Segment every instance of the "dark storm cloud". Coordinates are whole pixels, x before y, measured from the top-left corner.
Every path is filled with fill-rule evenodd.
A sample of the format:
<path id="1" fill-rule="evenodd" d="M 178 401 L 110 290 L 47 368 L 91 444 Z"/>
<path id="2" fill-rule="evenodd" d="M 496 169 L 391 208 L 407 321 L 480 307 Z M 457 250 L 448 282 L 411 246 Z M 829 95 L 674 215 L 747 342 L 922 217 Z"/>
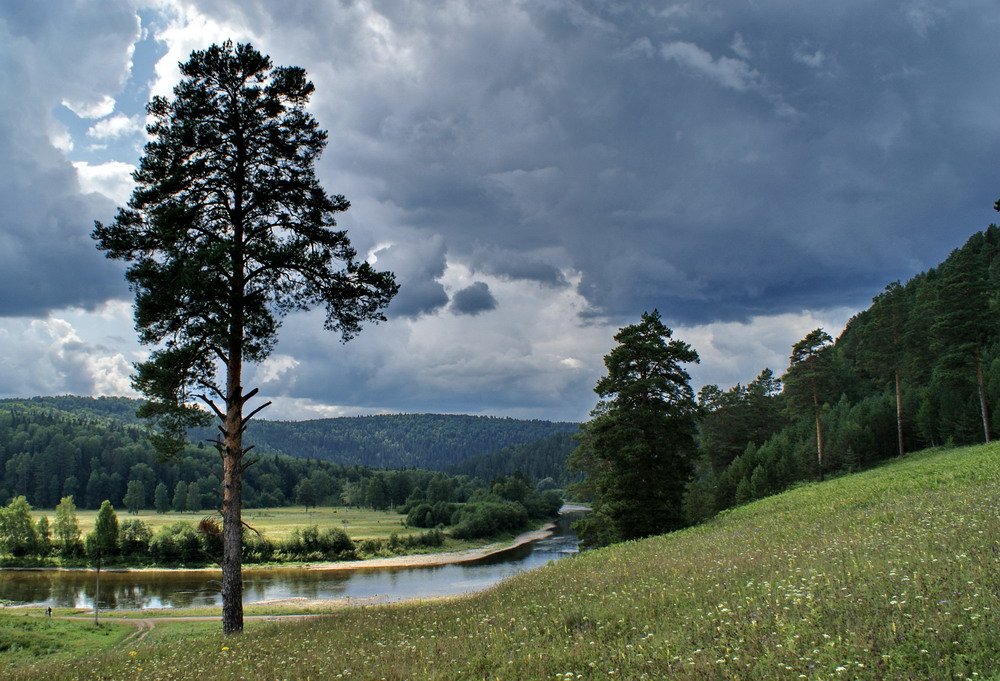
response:
<path id="1" fill-rule="evenodd" d="M 54 146 L 50 135 L 57 133 L 51 111 L 62 102 L 88 116 L 105 111 L 112 102 L 105 97 L 119 88 L 127 72 L 128 51 L 139 29 L 133 10 L 124 2 L 92 3 L 55 2 L 49 3 L 6 3 L 0 13 L 0 39 L 2 64 L 0 75 L 0 160 L 0 206 L 0 316 L 39 315 L 55 308 L 70 306 L 93 307 L 111 296 L 125 294 L 121 268 L 109 263 L 97 252 L 89 235 L 95 219 L 107 219 L 115 214 L 113 203 L 101 195 L 81 193 L 71 162 Z"/>
<path id="2" fill-rule="evenodd" d="M 446 251 L 442 238 L 438 237 L 421 240 L 417 234 L 411 234 L 412 240 L 404 245 L 391 245 L 377 252 L 377 269 L 393 272 L 400 287 L 399 291 L 393 299 L 388 310 L 389 317 L 415 317 L 425 314 L 429 314 L 447 305 L 449 299 L 442 284 L 438 281 L 444 274 L 446 263 Z"/>
<path id="3" fill-rule="evenodd" d="M 29 316 L 46 313 L 50 309 L 71 306 L 91 307 L 114 295 L 125 293 L 121 267 L 107 261 L 95 248 L 89 236 L 93 217 L 113 215 L 113 204 L 100 195 L 79 195 L 74 170 L 43 140 L 10 139 L 9 132 L 0 128 L 0 156 L 8 168 L 17 168 L 17 173 L 0 175 L 0 205 L 4 206 L 0 221 L 0 316 Z"/>
<path id="4" fill-rule="evenodd" d="M 477 281 L 471 285 L 456 292 L 452 297 L 450 309 L 456 314 L 463 315 L 475 315 L 496 309 L 498 304 L 496 299 L 490 291 L 488 286 L 485 282 Z"/>
<path id="5" fill-rule="evenodd" d="M 53 1 L 0 8 L 0 151 L 5 165 L 0 171 L 0 315 L 39 313 L 70 304 L 87 305 L 124 290 L 119 269 L 99 255 L 87 236 L 94 220 L 112 217 L 111 202 L 79 191 L 69 161 L 136 163 L 110 148 L 99 157 L 55 148 L 52 111 L 62 103 L 82 117 L 73 131 L 78 144 L 112 97 L 135 103 L 146 89 L 142 78 L 121 86 L 138 33 L 134 7 L 153 17 L 150 42 L 135 48 L 137 64 L 170 51 L 158 64 L 157 92 L 170 93 L 175 64 L 215 39 L 251 40 L 277 64 L 303 65 L 318 88 L 310 108 L 331 139 L 318 169 L 323 186 L 353 202 L 343 222 L 359 252 L 396 275 L 402 289 L 387 312 L 391 320 L 344 347 L 323 335 L 321 320 L 288 318 L 277 352 L 282 360 L 261 371 L 276 394 L 328 404 L 411 410 L 555 410 L 571 403 L 582 415 L 615 327 L 656 306 L 670 326 L 699 336 L 740 382 L 750 381 L 763 365 L 747 356 L 781 362 L 800 333 L 862 307 L 885 283 L 931 267 L 997 215 L 991 209 L 1000 192 L 995 160 L 1000 150 L 1000 9 L 993 0 L 869 2 L 594 2 L 590 0 L 454 0 L 447 3 L 332 0 L 187 0 L 87 3 Z M 139 105 L 115 111 L 138 121 Z M 53 336 L 74 343 L 72 328 Z M 442 314 L 490 308 L 491 314 Z"/>
<path id="6" fill-rule="evenodd" d="M 570 285 L 561 269 L 555 265 L 542 259 L 513 250 L 500 251 L 495 248 L 488 251 L 477 253 L 470 263 L 474 268 L 483 272 L 509 280 L 517 280 L 530 281 L 552 288 L 560 288 Z"/>
<path id="7" fill-rule="evenodd" d="M 404 224 L 445 238 L 450 258 L 480 265 L 483 272 L 544 282 L 554 268 L 568 267 L 582 275 L 581 291 L 596 309 L 620 318 L 657 306 L 674 320 L 688 323 L 864 302 L 885 283 L 935 264 L 973 232 L 989 224 L 998 188 L 994 166 L 1000 133 L 995 112 L 1000 104 L 998 8 L 986 0 L 940 5 L 923 2 L 854 2 L 675 3 L 657 11 L 643 3 L 457 3 L 432 12 L 419 2 L 377 6 L 379 23 L 352 3 L 330 10 L 312 43 L 298 46 L 295 58 L 306 64 L 337 35 L 329 65 L 310 69 L 324 98 L 317 113 L 333 133 L 336 162 L 355 172 L 360 194 L 398 206 Z M 476 258 L 484 246 L 529 255 L 537 271 L 519 273 Z"/>

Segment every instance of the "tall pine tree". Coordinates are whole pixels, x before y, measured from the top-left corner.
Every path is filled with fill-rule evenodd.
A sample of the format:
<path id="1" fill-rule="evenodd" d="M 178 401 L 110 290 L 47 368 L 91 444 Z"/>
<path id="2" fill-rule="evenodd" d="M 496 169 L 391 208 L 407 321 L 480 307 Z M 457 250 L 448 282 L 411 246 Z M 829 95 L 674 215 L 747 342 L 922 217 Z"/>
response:
<path id="1" fill-rule="evenodd" d="M 815 329 L 793 346 L 789 368 L 783 378 L 784 392 L 788 398 L 789 406 L 795 411 L 811 413 L 815 419 L 818 475 L 821 482 L 824 477 L 824 446 L 821 416 L 821 406 L 826 401 L 831 382 L 831 357 L 832 339 L 823 329 Z"/>
<path id="2" fill-rule="evenodd" d="M 600 545 L 672 531 L 685 525 L 683 497 L 696 454 L 695 437 L 697 408 L 688 373 L 681 365 L 698 361 L 698 355 L 687 343 L 672 338 L 672 331 L 662 324 L 658 311 L 643 314 L 640 323 L 622 328 L 614 339 L 619 343 L 604 359 L 608 374 L 599 380 L 594 390 L 601 398 L 579 436 L 580 444 L 570 457 L 569 466 L 587 475 L 580 488 L 593 495 L 593 511 L 582 521 L 581 532 L 588 545 Z"/>
<path id="3" fill-rule="evenodd" d="M 345 231 L 335 229 L 335 215 L 350 206 L 343 196 L 328 196 L 315 177 L 314 165 L 328 138 L 305 108 L 314 88 L 300 67 L 277 67 L 251 46 L 226 44 L 194 52 L 181 69 L 183 80 L 175 87 L 173 100 L 155 96 L 148 106 L 150 137 L 134 179 L 137 185 L 128 204 L 110 225 L 97 224 L 93 235 L 108 256 L 130 262 L 126 276 L 136 294 L 135 318 L 141 341 L 154 347 L 149 360 L 138 365 L 134 385 L 150 399 L 142 413 L 160 426 L 153 444 L 166 456 L 181 451 L 187 427 L 206 420 L 193 401 L 200 399 L 218 419 L 221 436 L 215 443 L 222 457 L 223 573 L 223 632 L 242 632 L 241 516 L 243 471 L 249 464 L 243 439 L 248 420 L 267 404 L 243 413 L 258 389 L 244 390 L 243 363 L 264 361 L 275 345 L 281 315 L 320 304 L 326 308 L 326 329 L 339 332 L 345 342 L 358 333 L 364 322 L 384 319 L 381 312 L 398 289 L 393 277 L 357 260 Z"/>

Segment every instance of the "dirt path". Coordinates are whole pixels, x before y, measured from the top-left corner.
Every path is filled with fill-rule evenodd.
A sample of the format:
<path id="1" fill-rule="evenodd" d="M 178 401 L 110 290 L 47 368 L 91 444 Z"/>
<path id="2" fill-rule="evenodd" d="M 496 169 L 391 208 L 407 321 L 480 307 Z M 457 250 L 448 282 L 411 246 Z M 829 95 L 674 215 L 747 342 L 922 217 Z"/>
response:
<path id="1" fill-rule="evenodd" d="M 140 642 L 152 631 L 155 626 L 154 620 L 149 619 L 132 619 L 127 622 L 135 626 L 136 630 L 116 645 L 121 648 Z M 74 618 L 64 617 L 59 619 L 76 619 Z"/>

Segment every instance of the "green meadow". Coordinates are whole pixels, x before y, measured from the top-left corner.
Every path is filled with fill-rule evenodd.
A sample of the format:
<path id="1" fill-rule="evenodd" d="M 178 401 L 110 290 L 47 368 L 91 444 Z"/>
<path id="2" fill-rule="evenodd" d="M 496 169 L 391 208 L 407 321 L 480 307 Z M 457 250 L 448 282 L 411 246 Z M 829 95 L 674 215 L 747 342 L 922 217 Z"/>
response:
<path id="1" fill-rule="evenodd" d="M 197 635 L 182 635 L 170 627 L 191 627 L 191 623 L 157 624 L 153 634 L 135 645 L 106 643 L 88 658 L 35 655 L 30 665 L 22 656 L 0 674 L 10 679 L 164 679 L 218 680 L 413 679 L 537 680 L 542 679 L 842 679 L 847 680 L 1000 679 L 1000 445 L 920 452 L 876 469 L 794 489 L 723 514 L 704 525 L 669 535 L 594 551 L 517 576 L 485 592 L 453 600 L 332 610 L 328 617 L 295 622 L 250 622 L 245 635 L 226 638 L 199 628 Z M 7 631 L 20 614 L 0 619 L 0 632 Z M 67 629 L 92 627 L 84 622 L 64 622 Z"/>
<path id="2" fill-rule="evenodd" d="M 403 536 L 418 534 L 424 530 L 416 528 L 408 528 L 403 525 L 404 516 L 394 512 L 340 507 L 311 507 L 307 510 L 302 506 L 259 509 L 243 509 L 243 521 L 270 539 L 286 539 L 293 529 L 315 525 L 322 529 L 329 527 L 341 527 L 353 540 L 387 538 L 394 533 Z M 206 516 L 219 518 L 218 511 L 174 512 L 159 514 L 152 510 L 143 510 L 136 514 L 131 514 L 119 507 L 116 512 L 120 522 L 127 519 L 138 519 L 148 524 L 154 533 L 160 528 L 169 526 L 178 521 L 185 521 L 195 526 Z M 83 535 L 92 531 L 98 510 L 76 510 L 81 529 Z M 34 517 L 47 516 L 52 523 L 56 514 L 53 509 L 32 511 Z"/>

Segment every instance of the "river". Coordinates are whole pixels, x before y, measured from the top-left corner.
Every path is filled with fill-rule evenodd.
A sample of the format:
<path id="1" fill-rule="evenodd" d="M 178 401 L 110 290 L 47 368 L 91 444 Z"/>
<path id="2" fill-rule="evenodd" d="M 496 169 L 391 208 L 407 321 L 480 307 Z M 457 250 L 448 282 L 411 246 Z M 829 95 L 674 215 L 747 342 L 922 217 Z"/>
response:
<path id="1" fill-rule="evenodd" d="M 561 515 L 553 535 L 479 560 L 456 564 L 400 568 L 365 568 L 339 571 L 302 568 L 246 569 L 244 575 L 244 603 L 293 599 L 316 600 L 353 600 L 357 602 L 386 602 L 457 595 L 482 590 L 510 576 L 578 553 L 579 540 L 570 527 L 575 514 Z M 202 570 L 122 571 L 101 571 L 100 609 L 174 608 L 221 605 L 220 572 Z M 0 600 L 22 605 L 93 609 L 96 588 L 94 571 L 6 570 L 0 572 Z"/>

